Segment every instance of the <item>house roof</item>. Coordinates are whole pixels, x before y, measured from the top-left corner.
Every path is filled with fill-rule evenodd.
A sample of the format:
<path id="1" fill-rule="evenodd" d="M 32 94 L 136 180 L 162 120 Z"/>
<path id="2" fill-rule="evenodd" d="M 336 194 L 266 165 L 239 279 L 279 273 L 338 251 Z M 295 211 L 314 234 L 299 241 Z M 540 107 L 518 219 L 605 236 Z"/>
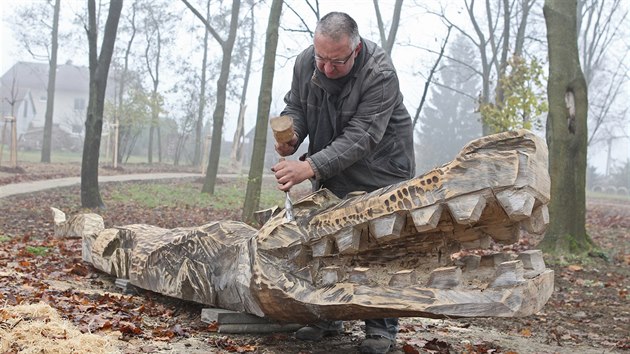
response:
<path id="1" fill-rule="evenodd" d="M 15 78 L 16 85 L 22 89 L 41 90 L 45 91 L 47 87 L 49 65 L 45 63 L 18 62 L 0 78 L 0 84 L 4 87 L 12 87 Z M 70 61 L 68 63 L 57 66 L 56 87 L 57 90 L 80 92 L 87 92 L 89 88 L 89 69 L 85 67 L 73 65 Z"/>

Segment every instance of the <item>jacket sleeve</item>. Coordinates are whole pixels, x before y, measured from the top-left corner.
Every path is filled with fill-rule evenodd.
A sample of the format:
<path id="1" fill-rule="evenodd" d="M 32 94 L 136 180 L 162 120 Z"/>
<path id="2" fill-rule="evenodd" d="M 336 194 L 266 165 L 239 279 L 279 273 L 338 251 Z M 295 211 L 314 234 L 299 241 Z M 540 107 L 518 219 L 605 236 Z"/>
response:
<path id="1" fill-rule="evenodd" d="M 357 87 L 353 88 L 362 90 L 356 112 L 349 120 L 342 132 L 331 144 L 322 150 L 310 156 L 312 163 L 317 170 L 317 178 L 326 179 L 339 173 L 361 159 L 372 153 L 377 145 L 381 142 L 399 98 L 399 84 L 395 70 L 372 71 L 372 77 L 365 81 L 370 84 L 366 87 Z"/>
<path id="2" fill-rule="evenodd" d="M 306 106 L 306 97 L 302 97 L 301 91 L 302 93 L 301 87 L 309 83 L 303 81 L 307 78 L 301 77 L 306 74 L 302 72 L 303 62 L 309 56 L 308 49 L 298 55 L 294 66 L 292 82 L 290 90 L 284 97 L 285 107 L 281 114 L 291 116 L 293 119 L 294 130 L 298 138 L 298 142 L 295 148 L 296 151 L 306 137 L 308 132 L 305 108 Z"/>

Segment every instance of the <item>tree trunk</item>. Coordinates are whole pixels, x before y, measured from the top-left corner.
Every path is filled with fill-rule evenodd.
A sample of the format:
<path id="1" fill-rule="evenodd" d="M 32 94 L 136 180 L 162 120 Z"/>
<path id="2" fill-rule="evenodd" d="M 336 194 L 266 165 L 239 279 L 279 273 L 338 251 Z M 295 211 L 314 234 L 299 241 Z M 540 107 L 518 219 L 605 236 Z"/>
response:
<path id="1" fill-rule="evenodd" d="M 252 14 L 252 19 L 250 31 L 250 40 L 248 48 L 249 51 L 244 78 L 239 110 L 237 125 L 233 138 L 233 144 L 230 159 L 233 169 L 240 172 L 242 166 L 244 137 L 244 125 L 246 105 L 246 100 L 249 81 L 254 47 L 255 31 L 255 21 L 254 10 L 255 4 L 252 4 L 251 10 Z"/>
<path id="2" fill-rule="evenodd" d="M 392 17 L 392 22 L 390 26 L 390 30 L 387 38 L 385 35 L 385 28 L 382 18 L 379 5 L 378 0 L 374 0 L 373 3 L 377 19 L 378 26 L 381 40 L 381 45 L 384 50 L 391 56 L 391 55 L 395 41 L 395 39 L 399 25 L 402 6 L 403 0 L 396 0 L 394 7 L 394 11 Z"/>
<path id="3" fill-rule="evenodd" d="M 546 0 L 543 9 L 547 30 L 549 61 L 549 73 L 548 88 L 549 112 L 547 122 L 547 142 L 550 154 L 551 200 L 549 207 L 550 221 L 549 227 L 540 247 L 548 252 L 561 253 L 580 253 L 589 249 L 592 243 L 585 229 L 585 188 L 587 140 L 587 115 L 588 103 L 586 82 L 580 65 L 577 41 L 576 18 L 576 0 Z"/>
<path id="4" fill-rule="evenodd" d="M 98 183 L 98 168 L 105 96 L 108 75 L 116 37 L 118 24 L 122 8 L 122 0 L 111 0 L 103 37 L 100 55 L 97 54 L 97 35 L 98 31 L 96 18 L 97 14 L 95 0 L 88 0 L 89 23 L 88 30 L 90 85 L 89 100 L 85 125 L 86 131 L 82 157 L 81 180 L 81 205 L 85 208 L 104 207 L 100 194 Z"/>
<path id="5" fill-rule="evenodd" d="M 51 52 L 49 69 L 49 73 L 47 93 L 47 102 L 46 106 L 44 130 L 41 157 L 41 163 L 51 163 L 52 137 L 52 130 L 56 80 L 57 57 L 58 47 L 58 31 L 60 7 L 60 0 L 55 1 L 51 42 Z"/>
<path id="6" fill-rule="evenodd" d="M 251 223 L 255 222 L 253 216 L 255 211 L 259 208 L 260 194 L 262 182 L 262 173 L 264 166 L 264 161 L 268 124 L 272 95 L 272 90 L 275 67 L 275 59 L 278 42 L 278 34 L 283 1 L 281 0 L 273 0 L 270 11 L 266 35 L 265 51 L 264 56 L 260 91 L 259 95 L 257 119 L 255 133 L 253 149 L 249 173 L 247 189 L 243 209 L 242 220 L 247 223 Z"/>
<path id="7" fill-rule="evenodd" d="M 206 74 L 208 58 L 209 31 L 207 29 L 204 33 L 203 51 L 202 68 L 201 66 L 200 92 L 198 114 L 195 130 L 195 146 L 193 158 L 193 166 L 200 166 L 202 162 L 202 150 L 204 139 L 203 128 L 205 105 L 206 107 Z M 210 0 L 208 0 L 207 5 L 206 18 L 210 18 Z"/>
<path id="8" fill-rule="evenodd" d="M 230 29 L 228 39 L 222 43 L 223 56 L 221 67 L 221 72 L 217 84 L 217 97 L 215 109 L 213 115 L 213 128 L 211 144 L 210 156 L 202 191 L 204 193 L 214 194 L 214 191 L 219 162 L 222 139 L 222 133 L 227 95 L 227 85 L 229 76 L 232 52 L 236 37 L 236 33 L 239 25 L 238 18 L 240 7 L 240 0 L 233 0 L 232 5 L 232 16 L 230 22 Z"/>

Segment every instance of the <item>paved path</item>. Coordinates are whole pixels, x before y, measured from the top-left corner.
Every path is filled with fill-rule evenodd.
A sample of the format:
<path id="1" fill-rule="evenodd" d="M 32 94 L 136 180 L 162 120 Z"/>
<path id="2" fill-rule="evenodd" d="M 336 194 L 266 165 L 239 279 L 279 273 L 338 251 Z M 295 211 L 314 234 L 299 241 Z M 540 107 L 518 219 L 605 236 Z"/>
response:
<path id="1" fill-rule="evenodd" d="M 53 179 L 11 184 L 0 186 L 0 198 L 20 194 L 36 192 L 48 189 L 70 186 L 80 184 L 80 177 L 66 177 L 68 178 Z M 147 173 L 145 174 L 126 174 L 107 176 L 99 176 L 99 183 L 108 182 L 132 181 L 145 180 L 184 178 L 198 178 L 205 175 L 193 173 Z M 218 175 L 217 177 L 225 177 L 227 176 Z"/>

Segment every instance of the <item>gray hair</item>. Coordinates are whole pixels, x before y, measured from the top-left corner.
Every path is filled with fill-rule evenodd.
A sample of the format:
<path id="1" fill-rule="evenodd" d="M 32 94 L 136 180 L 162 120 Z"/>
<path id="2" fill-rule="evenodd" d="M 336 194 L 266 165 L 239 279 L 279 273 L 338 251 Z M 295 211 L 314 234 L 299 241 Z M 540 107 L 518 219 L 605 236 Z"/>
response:
<path id="1" fill-rule="evenodd" d="M 345 35 L 349 36 L 351 48 L 356 48 L 360 41 L 360 37 L 357 24 L 355 20 L 347 14 L 342 12 L 330 12 L 320 19 L 317 24 L 315 31 L 315 35 L 323 35 L 332 39 L 338 41 Z"/>

